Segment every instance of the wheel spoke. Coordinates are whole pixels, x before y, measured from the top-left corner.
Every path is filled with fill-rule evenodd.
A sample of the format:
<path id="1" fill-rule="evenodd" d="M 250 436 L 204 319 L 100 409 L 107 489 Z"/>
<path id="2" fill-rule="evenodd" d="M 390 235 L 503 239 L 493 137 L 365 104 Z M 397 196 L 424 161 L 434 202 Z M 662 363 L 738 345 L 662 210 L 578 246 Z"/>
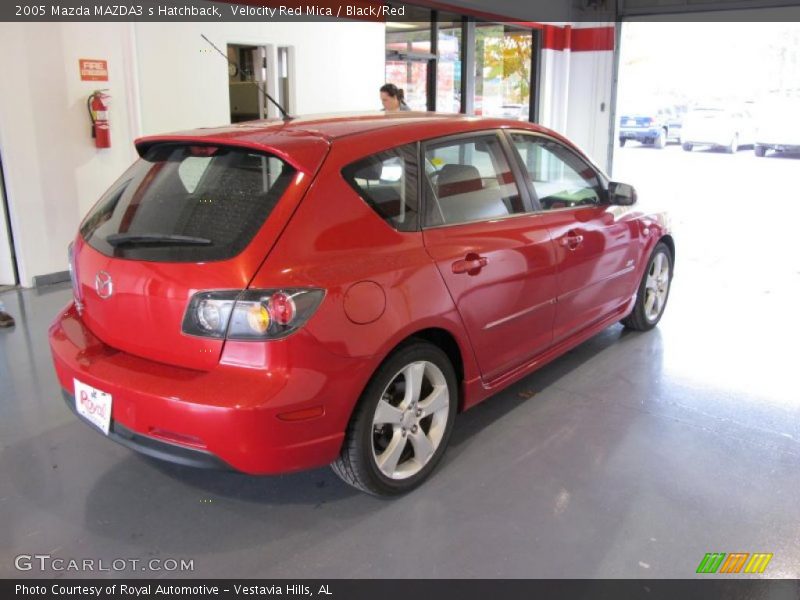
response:
<path id="1" fill-rule="evenodd" d="M 658 253 L 654 260 L 654 267 L 653 271 L 655 276 L 657 277 L 661 275 L 663 267 L 663 261 L 664 257 L 662 253 Z"/>
<path id="2" fill-rule="evenodd" d="M 646 297 L 644 308 L 645 308 L 645 312 L 648 316 L 652 316 L 654 301 L 655 303 L 656 294 L 655 290 L 648 290 Z"/>
<path id="3" fill-rule="evenodd" d="M 409 365 L 404 369 L 403 374 L 405 378 L 405 395 L 403 401 L 403 406 L 408 406 L 410 403 L 419 401 L 425 368 L 425 362 L 417 362 Z"/>
<path id="4" fill-rule="evenodd" d="M 410 436 L 411 443 L 413 447 L 416 459 L 421 465 L 425 465 L 434 452 L 434 447 L 432 442 L 421 428 L 419 428 L 416 433 L 412 433 Z"/>
<path id="5" fill-rule="evenodd" d="M 421 409 L 423 418 L 431 415 L 439 411 L 448 407 L 449 402 L 447 386 L 436 386 L 431 393 L 423 400 L 419 404 L 419 408 Z"/>
<path id="6" fill-rule="evenodd" d="M 382 454 L 376 457 L 378 465 L 383 472 L 389 476 L 392 476 L 396 470 L 400 458 L 407 443 L 407 438 L 401 434 L 400 430 L 397 428 L 389 444 Z"/>
<path id="7" fill-rule="evenodd" d="M 657 276 L 653 274 L 648 274 L 645 284 L 646 289 L 655 289 L 657 286 Z"/>
<path id="8" fill-rule="evenodd" d="M 400 424 L 402 420 L 402 411 L 395 407 L 385 400 L 381 399 L 378 404 L 373 421 L 374 425 L 389 424 Z"/>

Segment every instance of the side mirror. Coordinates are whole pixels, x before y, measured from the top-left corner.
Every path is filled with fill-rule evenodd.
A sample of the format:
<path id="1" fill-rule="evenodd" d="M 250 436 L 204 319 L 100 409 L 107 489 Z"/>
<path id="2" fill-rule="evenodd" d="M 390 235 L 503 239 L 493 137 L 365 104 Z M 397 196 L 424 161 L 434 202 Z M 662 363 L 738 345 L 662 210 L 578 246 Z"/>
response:
<path id="1" fill-rule="evenodd" d="M 611 205 L 629 206 L 635 204 L 637 200 L 637 195 L 635 189 L 632 185 L 618 182 L 609 182 L 608 193 L 609 201 Z"/>

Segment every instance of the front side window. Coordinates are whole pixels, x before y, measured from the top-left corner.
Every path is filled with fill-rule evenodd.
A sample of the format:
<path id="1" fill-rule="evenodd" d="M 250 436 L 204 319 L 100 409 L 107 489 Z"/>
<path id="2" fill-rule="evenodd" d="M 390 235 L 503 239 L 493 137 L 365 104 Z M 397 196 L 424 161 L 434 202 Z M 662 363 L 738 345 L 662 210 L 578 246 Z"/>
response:
<path id="1" fill-rule="evenodd" d="M 448 225 L 493 219 L 526 212 L 514 177 L 497 136 L 493 135 L 484 135 L 476 138 L 463 138 L 444 142 L 427 144 L 425 151 L 426 190 L 427 196 L 425 226 Z"/>
<path id="2" fill-rule="evenodd" d="M 541 137 L 515 133 L 511 135 L 513 143 L 519 154 L 542 210 L 601 205 L 605 196 L 602 184 L 597 173 L 576 155 L 560 143 Z"/>
<path id="3" fill-rule="evenodd" d="M 95 249 L 109 256 L 157 262 L 193 262 L 223 260 L 233 257 L 244 249 L 269 216 L 294 176 L 294 168 L 274 156 L 241 148 L 166 143 L 154 146 L 121 177 L 92 210 L 81 225 L 81 235 Z"/>
<path id="4" fill-rule="evenodd" d="M 378 215 L 396 230 L 405 232 L 418 230 L 419 221 L 419 206 L 417 188 L 417 144 L 411 144 L 375 154 L 345 167 L 342 172 L 345 179 Z"/>

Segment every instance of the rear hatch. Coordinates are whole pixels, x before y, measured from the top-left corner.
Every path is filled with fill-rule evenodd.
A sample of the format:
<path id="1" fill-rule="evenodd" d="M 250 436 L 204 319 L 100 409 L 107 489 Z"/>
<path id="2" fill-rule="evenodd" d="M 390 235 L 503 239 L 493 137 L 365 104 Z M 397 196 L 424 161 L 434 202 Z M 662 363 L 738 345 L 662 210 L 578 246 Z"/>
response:
<path id="1" fill-rule="evenodd" d="M 315 152 L 305 150 L 305 165 L 290 164 L 290 158 L 251 148 L 212 143 L 205 138 L 196 142 L 163 140 L 146 146 L 143 156 L 106 193 L 83 221 L 70 258 L 76 298 L 82 307 L 82 320 L 97 337 L 116 349 L 156 361 L 205 371 L 218 363 L 224 340 L 190 335 L 182 331 L 183 318 L 192 295 L 203 290 L 245 290 L 305 192 L 326 153 L 328 144 L 317 137 L 308 142 Z"/>

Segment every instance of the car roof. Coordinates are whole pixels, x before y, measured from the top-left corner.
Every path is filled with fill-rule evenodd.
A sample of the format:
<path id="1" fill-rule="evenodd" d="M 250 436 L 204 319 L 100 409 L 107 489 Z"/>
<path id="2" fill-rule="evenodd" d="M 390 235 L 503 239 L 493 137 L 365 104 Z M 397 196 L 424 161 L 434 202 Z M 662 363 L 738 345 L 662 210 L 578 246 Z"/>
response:
<path id="1" fill-rule="evenodd" d="M 414 134 L 419 140 L 459 133 L 505 127 L 518 129 L 522 128 L 548 134 L 566 141 L 559 135 L 541 126 L 509 119 L 468 116 L 461 114 L 404 111 L 387 113 L 383 112 L 313 115 L 294 118 L 290 120 L 276 119 L 249 121 L 236 124 L 142 137 L 134 141 L 138 152 L 142 157 L 152 145 L 165 142 L 200 143 L 234 145 L 272 152 L 303 171 L 313 172 L 320 160 L 320 153 L 326 153 L 331 144 L 343 138 L 373 137 L 384 134 L 389 140 Z"/>

